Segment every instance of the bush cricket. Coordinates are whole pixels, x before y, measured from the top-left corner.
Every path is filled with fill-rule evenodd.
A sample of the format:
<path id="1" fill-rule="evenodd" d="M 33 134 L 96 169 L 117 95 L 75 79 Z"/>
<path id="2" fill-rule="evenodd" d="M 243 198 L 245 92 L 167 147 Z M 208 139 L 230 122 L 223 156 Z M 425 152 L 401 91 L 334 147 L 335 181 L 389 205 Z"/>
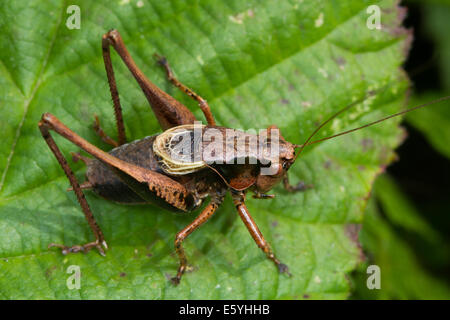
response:
<path id="1" fill-rule="evenodd" d="M 266 241 L 245 205 L 246 191 L 253 191 L 253 198 L 264 199 L 275 197 L 266 193 L 281 181 L 289 192 L 303 191 L 312 186 L 301 182 L 294 186 L 289 184 L 287 172 L 303 150 L 305 146 L 352 132 L 419 108 L 450 99 L 446 97 L 406 110 L 368 124 L 315 141 L 311 141 L 314 135 L 325 125 L 340 114 L 364 99 L 352 103 L 321 124 L 302 145 L 298 145 L 286 141 L 275 125 L 257 135 L 223 127 L 217 126 L 210 108 L 205 100 L 175 78 L 165 58 L 156 55 L 157 60 L 164 68 L 170 81 L 198 103 L 207 121 L 207 125 L 198 124 L 194 115 L 189 109 L 149 81 L 133 61 L 118 31 L 112 29 L 102 37 L 103 59 L 113 103 L 118 134 L 118 142 L 111 138 L 100 127 L 99 118 L 95 118 L 94 129 L 105 142 L 115 147 L 109 152 L 104 152 L 77 135 L 50 113 L 44 113 L 39 123 L 39 130 L 67 176 L 88 223 L 95 237 L 94 241 L 81 245 L 67 246 L 53 243 L 48 246 L 62 248 L 63 254 L 89 251 L 95 247 L 103 256 L 108 248 L 103 234 L 94 217 L 83 193 L 83 189 L 90 189 L 105 199 L 125 204 L 154 204 L 163 208 L 182 213 L 196 210 L 209 197 L 209 202 L 191 223 L 175 235 L 175 247 L 179 260 L 178 272 L 171 280 L 177 285 L 188 265 L 182 243 L 192 232 L 208 220 L 222 203 L 226 192 L 230 191 L 235 208 L 257 245 L 276 266 L 280 272 L 289 275 L 288 267 L 278 259 Z M 141 87 L 164 133 L 127 143 L 122 111 L 110 54 L 110 47 L 114 48 Z M 94 157 L 94 159 L 73 153 L 74 160 L 82 160 L 87 166 L 86 181 L 79 184 L 63 155 L 50 134 L 51 129 Z"/>

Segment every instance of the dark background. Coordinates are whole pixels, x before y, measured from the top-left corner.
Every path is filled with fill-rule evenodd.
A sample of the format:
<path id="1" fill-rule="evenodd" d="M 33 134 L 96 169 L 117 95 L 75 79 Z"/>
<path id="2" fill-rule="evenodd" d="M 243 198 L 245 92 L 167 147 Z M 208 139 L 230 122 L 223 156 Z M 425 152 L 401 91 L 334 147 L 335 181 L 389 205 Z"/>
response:
<path id="1" fill-rule="evenodd" d="M 366 259 L 366 263 L 353 276 L 354 293 L 352 299 L 424 299 L 443 298 L 450 293 L 450 158 L 434 148 L 423 132 L 412 125 L 407 116 L 402 125 L 408 132 L 407 138 L 397 150 L 398 160 L 389 167 L 386 173 L 398 187 L 404 196 L 419 214 L 421 219 L 433 229 L 439 241 L 432 240 L 412 231 L 391 218 L 384 210 L 383 200 L 377 197 L 377 184 L 375 184 L 374 197 L 378 220 L 388 225 L 395 237 L 384 239 L 377 235 L 376 227 L 365 222 L 360 233 L 360 238 Z M 448 56 L 448 48 L 442 42 L 450 43 L 450 1 L 444 0 L 422 1 L 411 0 L 400 3 L 409 9 L 404 25 L 413 29 L 414 37 L 411 49 L 404 67 L 411 79 L 411 89 L 408 106 L 418 105 L 419 97 L 432 93 L 438 96 L 450 95 L 449 79 Z M 368 290 L 366 286 L 367 273 L 365 268 L 370 264 L 380 265 L 382 286 L 381 290 Z M 398 253 L 384 242 L 399 238 L 406 250 L 413 253 L 414 263 L 393 258 Z M 433 24 L 447 26 L 447 30 L 437 30 L 440 36 L 436 36 L 436 28 L 429 27 Z M 435 295 L 433 291 L 438 285 L 440 293 Z M 442 21 L 431 21 L 438 15 Z M 420 267 L 416 269 L 409 267 L 416 264 Z M 437 108 L 433 105 L 426 108 Z M 444 131 L 450 128 L 437 129 Z M 399 251 L 398 256 L 404 257 Z M 408 276 L 403 276 L 407 273 L 412 273 Z M 391 249 L 392 253 L 385 253 Z M 448 102 L 445 107 L 450 107 Z M 383 287 L 388 289 L 383 292 Z"/>
<path id="2" fill-rule="evenodd" d="M 406 121 L 404 124 L 409 136 L 397 151 L 400 161 L 389 167 L 388 171 L 408 197 L 414 204 L 427 222 L 445 238 L 446 242 L 450 243 L 450 214 L 449 210 L 450 194 L 450 160 L 433 148 L 422 134 Z M 435 42 L 430 36 L 425 26 L 424 5 L 416 2 L 407 2 L 403 4 L 408 7 L 408 15 L 405 21 L 405 25 L 414 30 L 414 41 L 405 68 L 409 75 L 414 89 L 414 93 L 419 94 L 432 90 L 446 92 L 440 74 L 440 53 Z M 430 257 L 434 249 L 427 246 L 425 239 L 410 238 L 406 232 L 405 237 L 416 247 L 416 251 L 426 267 L 431 268 L 442 276 L 444 280 L 450 283 L 450 266 L 448 262 L 435 268 L 432 262 L 434 258 Z"/>

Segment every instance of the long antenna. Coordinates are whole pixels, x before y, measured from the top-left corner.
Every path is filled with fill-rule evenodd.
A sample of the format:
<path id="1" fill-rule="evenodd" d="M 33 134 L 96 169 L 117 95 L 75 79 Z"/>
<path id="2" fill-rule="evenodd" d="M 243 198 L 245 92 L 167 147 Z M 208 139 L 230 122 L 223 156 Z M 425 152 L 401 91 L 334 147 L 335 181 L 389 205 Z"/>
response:
<path id="1" fill-rule="evenodd" d="M 364 101 L 371 96 L 372 96 L 381 91 L 379 91 L 373 90 L 375 91 L 371 91 L 362 98 L 359 99 L 346 106 L 346 107 L 340 110 L 329 118 L 316 128 L 313 132 L 307 139 L 304 144 L 296 146 L 300 148 L 300 149 L 298 153 L 296 155 L 294 160 L 294 162 L 303 150 L 306 145 L 309 145 L 309 142 L 316 133 L 332 120 L 342 113 L 346 111 L 352 107 Z M 381 89 L 386 89 L 387 86 L 383 88 Z"/>
<path id="2" fill-rule="evenodd" d="M 384 121 L 407 113 L 433 104 L 439 103 L 443 101 L 450 100 L 450 96 L 445 96 L 417 106 L 411 108 L 397 113 L 386 117 L 375 121 L 356 128 L 345 131 L 334 135 L 310 142 L 307 140 L 304 144 L 299 147 L 301 147 L 300 152 L 306 146 L 321 142 L 327 140 L 340 136 L 359 130 L 379 123 Z"/>

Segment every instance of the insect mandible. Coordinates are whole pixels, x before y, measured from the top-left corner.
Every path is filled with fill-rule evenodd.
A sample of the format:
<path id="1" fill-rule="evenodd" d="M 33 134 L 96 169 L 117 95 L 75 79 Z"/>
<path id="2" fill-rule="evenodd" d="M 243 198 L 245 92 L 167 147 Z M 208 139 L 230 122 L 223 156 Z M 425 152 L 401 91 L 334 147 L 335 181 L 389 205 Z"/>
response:
<path id="1" fill-rule="evenodd" d="M 187 260 L 182 243 L 192 232 L 208 220 L 223 202 L 225 195 L 229 190 L 238 213 L 257 245 L 276 266 L 280 272 L 290 275 L 288 267 L 278 259 L 260 231 L 245 205 L 246 191 L 253 191 L 253 198 L 266 199 L 274 196 L 265 194 L 281 181 L 289 192 L 303 191 L 312 186 L 300 182 L 294 186 L 289 183 L 287 172 L 305 146 L 352 132 L 413 110 L 450 98 L 446 97 L 390 116 L 357 128 L 315 141 L 310 142 L 311 138 L 332 119 L 360 101 L 355 102 L 335 114 L 316 129 L 302 145 L 293 144 L 285 140 L 275 125 L 257 135 L 217 126 L 209 106 L 205 100 L 175 78 L 165 58 L 156 55 L 158 61 L 165 69 L 169 80 L 198 103 L 207 121 L 207 125 L 197 125 L 195 116 L 189 109 L 149 81 L 136 65 L 125 46 L 118 31 L 112 29 L 102 37 L 103 59 L 113 103 L 118 133 L 118 142 L 112 139 L 101 129 L 98 117 L 93 128 L 105 142 L 115 147 L 109 152 L 104 152 L 76 134 L 50 113 L 44 113 L 39 123 L 39 130 L 67 176 L 88 223 L 95 237 L 94 241 L 81 245 L 66 246 L 52 243 L 49 247 L 60 247 L 63 254 L 89 251 L 95 247 L 103 256 L 108 247 L 103 234 L 94 217 L 82 189 L 90 189 L 105 199 L 125 204 L 152 204 L 178 212 L 189 212 L 199 208 L 208 197 L 209 202 L 189 225 L 176 234 L 175 247 L 179 260 L 178 272 L 171 280 L 177 285 L 187 268 Z M 120 101 L 110 55 L 110 47 L 114 48 L 137 81 L 148 101 L 164 133 L 127 143 Z M 75 160 L 81 159 L 87 166 L 86 181 L 79 184 L 63 155 L 50 134 L 51 129 L 94 157 L 95 159 L 73 154 Z M 185 152 L 178 158 L 174 150 L 178 148 Z"/>

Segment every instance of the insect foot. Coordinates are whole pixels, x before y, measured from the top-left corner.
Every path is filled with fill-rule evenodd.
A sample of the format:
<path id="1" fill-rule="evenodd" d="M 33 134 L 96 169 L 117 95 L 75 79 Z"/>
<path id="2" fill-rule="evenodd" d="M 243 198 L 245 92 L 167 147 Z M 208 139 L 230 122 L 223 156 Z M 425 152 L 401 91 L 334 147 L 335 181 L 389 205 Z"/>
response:
<path id="1" fill-rule="evenodd" d="M 171 282 L 176 286 L 178 286 L 180 282 L 181 278 L 181 276 L 179 277 L 180 276 L 176 276 L 171 278 Z"/>
<path id="2" fill-rule="evenodd" d="M 290 272 L 289 273 L 289 269 L 288 266 L 282 263 L 279 263 L 277 266 L 280 273 L 284 273 L 288 276 L 290 277 L 292 276 Z"/>
<path id="3" fill-rule="evenodd" d="M 184 273 L 185 269 L 186 269 L 185 266 L 180 266 L 180 268 L 178 270 L 177 275 L 171 278 L 171 282 L 176 286 L 178 286 L 180 282 L 181 278 Z"/>
<path id="4" fill-rule="evenodd" d="M 102 241 L 96 240 L 96 241 L 84 244 L 85 245 L 81 245 L 65 246 L 66 245 L 52 243 L 48 245 L 48 248 L 56 247 L 61 249 L 63 255 L 67 255 L 69 253 L 76 253 L 81 252 L 85 253 L 89 251 L 93 248 L 96 247 L 99 252 L 102 256 L 106 256 L 105 250 L 109 249 L 108 248 L 106 241 Z"/>
<path id="5" fill-rule="evenodd" d="M 154 58 L 157 62 L 159 64 L 163 66 L 169 65 L 168 64 L 167 59 L 163 56 L 159 55 L 158 53 L 154 53 L 153 56 Z"/>
<path id="6" fill-rule="evenodd" d="M 280 273 L 284 273 L 289 277 L 291 277 L 292 276 L 289 270 L 288 266 L 280 262 L 270 250 L 267 254 L 266 252 L 268 258 L 274 262 L 278 269 Z"/>

